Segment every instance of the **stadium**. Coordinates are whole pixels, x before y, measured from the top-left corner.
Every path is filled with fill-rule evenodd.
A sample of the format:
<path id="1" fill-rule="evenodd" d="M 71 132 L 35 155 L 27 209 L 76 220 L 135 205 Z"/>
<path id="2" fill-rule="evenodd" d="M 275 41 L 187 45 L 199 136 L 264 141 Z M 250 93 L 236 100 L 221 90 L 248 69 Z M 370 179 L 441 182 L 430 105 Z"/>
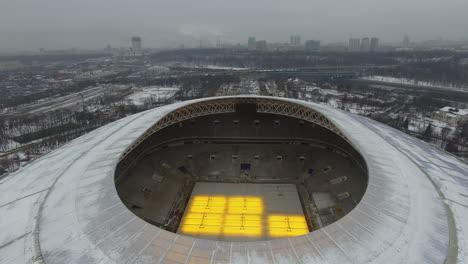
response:
<path id="1" fill-rule="evenodd" d="M 0 263 L 467 263 L 468 197 L 468 165 L 454 156 L 398 131 L 364 117 L 317 104 L 284 98 L 252 96 L 206 98 L 172 104 L 130 116 L 93 131 L 42 157 L 19 171 L 0 180 L 2 228 L 0 236 Z"/>

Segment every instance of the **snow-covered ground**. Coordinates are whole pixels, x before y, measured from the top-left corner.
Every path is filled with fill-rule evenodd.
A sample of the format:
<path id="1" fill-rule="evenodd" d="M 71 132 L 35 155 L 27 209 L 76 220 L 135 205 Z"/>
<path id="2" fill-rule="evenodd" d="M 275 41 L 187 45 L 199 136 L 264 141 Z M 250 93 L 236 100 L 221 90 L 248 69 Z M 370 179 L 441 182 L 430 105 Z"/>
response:
<path id="1" fill-rule="evenodd" d="M 374 75 L 376 76 L 370 76 L 362 77 L 361 79 L 367 80 L 384 82 L 391 83 L 405 84 L 422 86 L 431 87 L 445 88 L 447 89 L 463 91 L 468 91 L 468 87 L 462 87 L 454 85 L 446 84 L 448 85 L 443 85 L 438 83 L 423 81 L 413 80 L 415 79 L 400 78 L 384 76 L 380 76 Z"/>
<path id="2" fill-rule="evenodd" d="M 461 59 L 459 62 L 460 65 L 467 65 L 468 63 L 468 58 L 463 58 L 465 59 Z"/>
<path id="3" fill-rule="evenodd" d="M 5 152 L 19 147 L 22 145 L 18 143 L 13 140 L 9 139 L 6 139 L 6 142 L 2 145 L 0 145 L 0 153 L 3 152 Z"/>
<path id="4" fill-rule="evenodd" d="M 120 120 L 92 132 L 37 160 L 20 171 L 0 180 L 1 205 L 0 263 L 27 263 L 37 259 L 55 263 L 77 262 L 90 263 L 110 263 L 143 262 L 149 259 L 168 260 L 175 255 L 185 261 L 194 260 L 203 252 L 208 258 L 218 256 L 244 263 L 251 256 L 251 263 L 297 263 L 299 259 L 309 263 L 381 263 L 444 263 L 451 252 L 449 241 L 456 234 L 453 246 L 456 251 L 452 263 L 467 263 L 468 259 L 466 243 L 468 232 L 468 191 L 467 178 L 468 166 L 455 158 L 407 135 L 367 119 L 318 105 L 297 101 L 286 101 L 314 108 L 336 124 L 369 162 L 369 184 L 363 199 L 352 212 L 334 224 L 300 237 L 247 244 L 227 242 L 220 243 L 186 237 L 161 230 L 135 216 L 121 203 L 114 186 L 115 166 L 130 143 L 135 141 L 167 112 L 186 106 L 187 102 L 137 114 Z M 177 253 L 180 248 L 190 248 L 181 254 Z M 164 252 L 164 256 L 159 256 L 157 252 Z"/>
<path id="5" fill-rule="evenodd" d="M 259 82 L 255 80 L 245 79 L 238 83 L 223 84 L 219 89 L 216 94 L 216 96 L 230 95 L 249 94 L 256 94 L 256 95 L 260 94 L 260 91 Z"/>
<path id="6" fill-rule="evenodd" d="M 230 67 L 223 66 L 211 65 L 208 65 L 204 66 L 198 66 L 198 68 L 216 69 L 221 70 L 232 70 L 236 71 L 249 70 L 249 68 Z"/>
<path id="7" fill-rule="evenodd" d="M 311 92 L 309 93 L 316 92 L 322 95 L 326 95 L 341 96 L 344 94 L 335 90 L 329 89 L 323 89 L 319 87 L 306 87 L 302 90 L 304 90 L 307 92 Z"/>
<path id="8" fill-rule="evenodd" d="M 177 87 L 157 87 L 153 86 L 151 87 L 147 87 L 139 88 L 132 94 L 127 97 L 127 99 L 136 105 L 142 105 L 149 100 L 153 100 L 155 102 L 163 102 L 174 96 L 176 92 L 181 88 Z"/>
<path id="9" fill-rule="evenodd" d="M 226 70 L 241 71 L 248 70 L 251 68 L 235 67 L 226 66 L 216 65 L 212 65 L 210 64 L 206 65 L 187 63 L 181 63 L 177 62 L 175 63 L 170 63 L 166 66 L 174 66 L 192 68 L 208 69 L 219 70 Z"/>
<path id="10" fill-rule="evenodd" d="M 399 57 L 395 58 L 398 62 L 403 63 L 408 63 L 427 62 L 438 62 L 451 60 L 454 57 L 450 56 L 440 56 L 442 57 L 424 58 L 426 59 L 417 58 Z"/>

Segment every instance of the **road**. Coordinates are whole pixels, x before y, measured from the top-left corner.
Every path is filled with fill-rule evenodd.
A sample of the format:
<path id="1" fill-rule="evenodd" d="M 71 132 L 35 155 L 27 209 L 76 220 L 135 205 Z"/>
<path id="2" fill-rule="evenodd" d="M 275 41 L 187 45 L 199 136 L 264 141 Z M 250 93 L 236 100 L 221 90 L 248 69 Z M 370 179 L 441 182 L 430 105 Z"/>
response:
<path id="1" fill-rule="evenodd" d="M 19 115 L 23 115 L 40 114 L 63 108 L 75 108 L 80 106 L 82 102 L 102 96 L 108 89 L 101 87 L 95 87 L 84 90 L 80 92 L 58 97 L 47 98 L 42 101 L 31 104 L 20 106 L 15 109 L 2 114 L 0 116 L 4 116 L 9 117 Z"/>

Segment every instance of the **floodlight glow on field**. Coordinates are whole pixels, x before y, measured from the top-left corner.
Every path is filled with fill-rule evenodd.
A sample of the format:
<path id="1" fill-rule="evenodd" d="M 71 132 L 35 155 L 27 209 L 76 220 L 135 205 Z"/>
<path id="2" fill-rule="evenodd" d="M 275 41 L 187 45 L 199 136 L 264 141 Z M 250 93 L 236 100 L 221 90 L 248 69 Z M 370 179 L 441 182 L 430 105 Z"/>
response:
<path id="1" fill-rule="evenodd" d="M 267 215 L 264 210 L 264 200 L 260 197 L 245 197 L 235 196 L 231 197 L 221 196 L 193 196 L 187 208 L 187 212 L 181 224 L 180 232 L 185 234 L 200 235 L 232 237 L 262 237 L 266 234 L 272 237 L 287 237 L 301 235 L 309 232 L 304 216 L 288 215 Z"/>
<path id="2" fill-rule="evenodd" d="M 262 222 L 261 215 L 234 215 L 227 214 L 225 217 L 225 221 L 223 227 L 223 232 L 224 236 L 237 236 L 256 237 L 260 237 L 262 234 Z"/>
<path id="3" fill-rule="evenodd" d="M 255 214 L 260 215 L 263 213 L 263 199 L 258 197 L 229 197 L 228 202 L 227 214 L 247 214 L 251 215 Z"/>
<path id="4" fill-rule="evenodd" d="M 304 216 L 279 215 L 269 215 L 268 220 L 269 232 L 271 237 L 286 237 L 297 236 L 305 234 L 309 232 L 309 230 Z"/>
<path id="5" fill-rule="evenodd" d="M 181 230 L 183 233 L 192 234 L 203 234 L 216 235 L 221 232 L 221 227 L 223 219 L 221 214 L 210 214 L 194 213 L 190 213 L 185 216 L 184 222 Z"/>
<path id="6" fill-rule="evenodd" d="M 189 212 L 194 213 L 217 214 L 224 214 L 225 209 L 226 205 L 226 197 L 222 196 L 195 196 L 192 200 L 191 204 L 189 208 Z"/>

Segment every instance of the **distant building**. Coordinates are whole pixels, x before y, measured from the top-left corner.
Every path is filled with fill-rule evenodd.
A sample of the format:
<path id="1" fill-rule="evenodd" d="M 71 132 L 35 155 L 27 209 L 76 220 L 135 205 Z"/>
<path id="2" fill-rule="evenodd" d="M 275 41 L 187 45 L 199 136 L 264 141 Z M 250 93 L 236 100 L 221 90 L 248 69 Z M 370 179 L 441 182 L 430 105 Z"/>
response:
<path id="1" fill-rule="evenodd" d="M 267 50 L 267 44 L 266 40 L 259 40 L 261 41 L 257 41 L 256 44 L 256 50 L 264 51 Z"/>
<path id="2" fill-rule="evenodd" d="M 255 50 L 256 48 L 256 41 L 255 37 L 249 37 L 248 40 L 248 50 Z"/>
<path id="3" fill-rule="evenodd" d="M 409 52 L 414 51 L 414 48 L 410 47 L 411 48 L 406 48 L 403 47 L 399 48 L 395 48 L 395 51 L 404 52 Z"/>
<path id="4" fill-rule="evenodd" d="M 405 48 L 409 48 L 410 46 L 410 39 L 408 35 L 405 35 L 403 39 L 402 46 Z"/>
<path id="5" fill-rule="evenodd" d="M 301 44 L 301 39 L 300 35 L 292 35 L 290 38 L 290 45 L 293 46 L 300 46 Z"/>
<path id="6" fill-rule="evenodd" d="M 305 43 L 305 49 L 308 51 L 318 51 L 320 48 L 320 41 L 316 40 L 307 40 Z"/>
<path id="7" fill-rule="evenodd" d="M 349 38 L 349 43 L 348 50 L 353 52 L 358 51 L 360 50 L 361 46 L 361 42 L 359 38 L 351 38 L 350 40 Z"/>
<path id="8" fill-rule="evenodd" d="M 453 108 L 449 106 L 447 106 L 433 113 L 432 117 L 433 119 L 448 123 L 448 124 L 455 125 L 463 121 L 468 121 L 468 109 L 461 109 Z"/>
<path id="9" fill-rule="evenodd" d="M 131 40 L 132 47 L 132 51 L 134 55 L 141 55 L 142 53 L 142 41 L 140 37 L 136 36 L 133 36 Z"/>
<path id="10" fill-rule="evenodd" d="M 465 45 L 461 46 L 458 50 L 462 52 L 468 52 L 468 45 Z"/>
<path id="11" fill-rule="evenodd" d="M 321 46 L 320 47 L 320 51 L 327 52 L 344 52 L 348 50 L 349 50 L 349 46 L 343 43 L 328 43 L 328 44 Z"/>
<path id="12" fill-rule="evenodd" d="M 363 38 L 362 37 L 360 49 L 362 52 L 366 52 L 370 51 L 370 39 L 367 37 Z"/>
<path id="13" fill-rule="evenodd" d="M 370 46 L 370 51 L 373 52 L 378 50 L 379 46 L 379 38 L 373 37 L 372 39 L 371 37 Z"/>

